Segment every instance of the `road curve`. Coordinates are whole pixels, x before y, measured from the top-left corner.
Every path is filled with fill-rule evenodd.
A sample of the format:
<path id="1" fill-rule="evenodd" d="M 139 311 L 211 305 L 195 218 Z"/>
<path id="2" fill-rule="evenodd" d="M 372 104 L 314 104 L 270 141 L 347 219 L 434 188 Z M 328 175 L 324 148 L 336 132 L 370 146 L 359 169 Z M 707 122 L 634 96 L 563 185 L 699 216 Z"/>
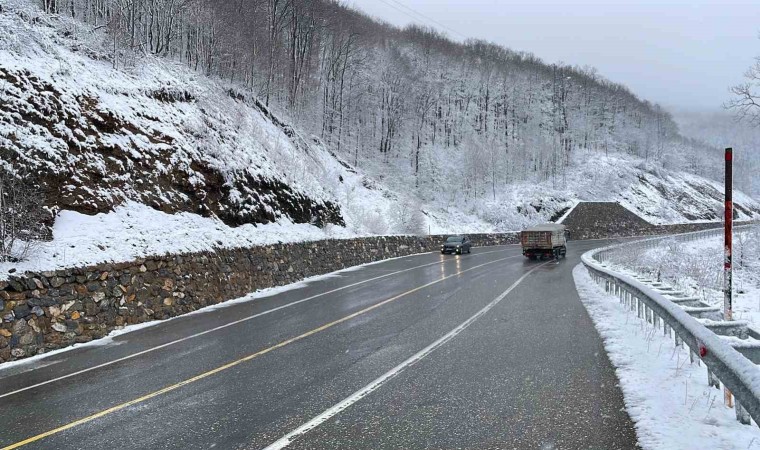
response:
<path id="1" fill-rule="evenodd" d="M 603 349 L 603 344 L 577 295 L 571 273 L 582 252 L 601 243 L 574 242 L 565 261 L 544 263 L 526 261 L 516 246 L 473 249 L 472 255 L 450 256 L 422 254 L 366 266 L 267 297 L 182 317 L 121 336 L 108 345 L 83 347 L 29 363 L 0 369 L 0 448 L 177 448 L 263 449 L 270 445 L 298 449 L 369 448 L 458 448 L 619 449 L 636 448 L 635 429 L 625 410 L 615 373 Z"/>

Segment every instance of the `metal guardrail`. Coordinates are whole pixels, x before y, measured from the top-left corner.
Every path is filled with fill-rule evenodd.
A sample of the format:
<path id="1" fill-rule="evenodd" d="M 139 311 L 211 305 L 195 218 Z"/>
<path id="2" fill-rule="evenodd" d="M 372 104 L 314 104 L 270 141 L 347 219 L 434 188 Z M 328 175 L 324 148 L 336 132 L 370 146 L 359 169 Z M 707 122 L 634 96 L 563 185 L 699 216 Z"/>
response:
<path id="1" fill-rule="evenodd" d="M 669 235 L 659 236 L 632 241 L 607 247 L 600 249 L 597 259 L 603 262 L 609 261 L 611 257 L 620 252 L 624 251 L 653 249 L 660 243 L 664 241 L 671 240 L 682 243 L 723 236 L 724 232 L 722 228 L 714 228 L 693 232 Z M 756 223 L 746 223 L 734 226 L 734 232 L 748 231 L 755 227 L 760 226 L 760 222 Z"/>
<path id="2" fill-rule="evenodd" d="M 606 264 L 614 252 L 630 250 L 635 246 L 639 248 L 652 248 L 664 239 L 674 239 L 680 242 L 687 242 L 722 235 L 722 229 L 717 229 L 642 240 L 601 248 L 585 253 L 582 257 L 582 261 L 594 280 L 605 287 L 606 292 L 619 296 L 620 302 L 656 328 L 662 328 L 664 335 L 674 337 L 675 346 L 687 345 L 690 350 L 691 361 L 700 360 L 708 367 L 708 385 L 720 388 L 721 383 L 735 396 L 736 419 L 743 424 L 751 424 L 750 418 L 760 425 L 760 366 L 760 341 L 756 341 L 757 333 L 747 327 L 747 322 L 737 321 L 727 322 L 722 320 L 722 313 L 694 297 L 688 297 L 681 293 L 652 280 L 615 271 Z M 711 320 L 699 321 L 698 318 Z"/>

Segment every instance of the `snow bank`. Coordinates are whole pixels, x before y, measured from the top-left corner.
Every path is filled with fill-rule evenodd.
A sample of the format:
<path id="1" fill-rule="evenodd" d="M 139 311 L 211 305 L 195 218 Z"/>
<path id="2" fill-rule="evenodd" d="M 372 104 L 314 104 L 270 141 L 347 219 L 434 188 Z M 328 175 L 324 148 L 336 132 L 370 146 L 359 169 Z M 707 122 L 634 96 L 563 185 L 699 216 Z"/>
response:
<path id="1" fill-rule="evenodd" d="M 54 224 L 52 241 L 39 244 L 30 260 L 19 263 L 0 263 L 0 280 L 8 276 L 10 270 L 37 272 L 109 262 L 123 262 L 150 256 L 208 251 L 223 248 L 237 248 L 271 244 L 310 241 L 328 238 L 349 238 L 357 235 L 341 227 L 331 227 L 326 230 L 306 224 L 295 224 L 284 219 L 276 223 L 230 227 L 215 218 L 206 218 L 190 213 L 166 214 L 136 202 L 128 202 L 110 212 L 90 216 L 70 211 L 62 211 Z"/>
<path id="2" fill-rule="evenodd" d="M 687 348 L 675 348 L 671 339 L 663 336 L 621 306 L 617 298 L 606 294 L 591 278 L 583 265 L 579 263 L 573 273 L 579 295 L 604 341 L 605 347 L 614 366 L 624 394 L 627 411 L 635 422 L 640 445 L 645 449 L 706 449 L 743 449 L 760 448 L 760 430 L 755 426 L 745 426 L 736 421 L 734 411 L 723 406 L 722 391 L 707 386 L 707 373 L 704 365 L 690 364 Z"/>

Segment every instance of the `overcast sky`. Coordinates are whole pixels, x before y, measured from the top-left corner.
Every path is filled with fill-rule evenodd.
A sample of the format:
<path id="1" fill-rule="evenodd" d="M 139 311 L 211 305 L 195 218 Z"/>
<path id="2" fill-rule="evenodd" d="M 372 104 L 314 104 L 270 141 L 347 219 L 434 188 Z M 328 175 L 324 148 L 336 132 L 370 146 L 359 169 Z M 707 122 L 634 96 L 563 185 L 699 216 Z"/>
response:
<path id="1" fill-rule="evenodd" d="M 346 0 L 349 5 L 396 25 L 405 25 L 412 22 L 433 26 L 459 40 L 464 36 L 488 40 L 516 50 L 532 52 L 545 61 L 594 66 L 607 78 L 627 85 L 639 96 L 672 109 L 717 109 L 729 98 L 728 87 L 742 81 L 742 75 L 760 53 L 760 0 L 660 0 L 586 0 L 582 1 L 550 0 Z M 401 5 L 409 7 L 430 18 L 417 16 Z"/>

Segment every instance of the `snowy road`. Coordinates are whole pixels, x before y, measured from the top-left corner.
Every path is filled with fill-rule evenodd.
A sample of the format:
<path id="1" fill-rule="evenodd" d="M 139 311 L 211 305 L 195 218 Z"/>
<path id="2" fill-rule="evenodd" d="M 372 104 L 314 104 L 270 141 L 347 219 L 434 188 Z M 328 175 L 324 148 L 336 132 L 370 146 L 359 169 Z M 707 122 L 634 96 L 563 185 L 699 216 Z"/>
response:
<path id="1" fill-rule="evenodd" d="M 0 370 L 0 446 L 25 445 L 29 448 L 263 448 L 275 442 L 294 448 L 635 448 L 636 437 L 613 370 L 593 325 L 577 295 L 572 274 L 582 252 L 602 243 L 572 242 L 567 260 L 542 264 L 524 260 L 516 246 L 474 249 L 472 255 L 452 256 L 425 254 L 367 266 L 267 297 L 180 318 L 118 337 L 110 345 L 79 348 L 37 361 Z"/>

